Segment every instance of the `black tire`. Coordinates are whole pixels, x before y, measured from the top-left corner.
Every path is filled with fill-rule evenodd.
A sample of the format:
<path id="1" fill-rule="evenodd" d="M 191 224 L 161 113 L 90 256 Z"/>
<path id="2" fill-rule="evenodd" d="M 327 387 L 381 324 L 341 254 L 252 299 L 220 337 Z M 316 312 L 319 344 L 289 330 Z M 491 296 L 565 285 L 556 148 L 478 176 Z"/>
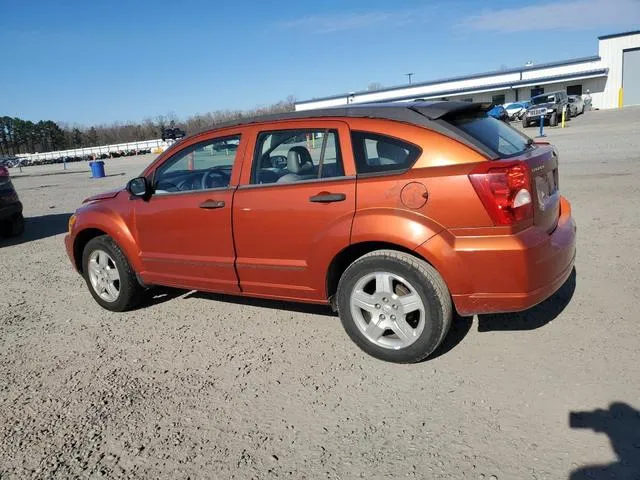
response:
<path id="1" fill-rule="evenodd" d="M 522 127 L 524 128 L 528 128 L 529 126 L 529 122 L 526 120 L 527 119 L 523 117 L 522 122 Z"/>
<path id="2" fill-rule="evenodd" d="M 445 282 L 436 270 L 426 262 L 409 254 L 393 250 L 378 250 L 365 255 L 351 264 L 343 274 L 339 282 L 337 293 L 337 305 L 342 324 L 348 335 L 363 351 L 376 358 L 386 361 L 398 363 L 415 363 L 423 360 L 435 351 L 446 335 L 451 325 L 453 311 L 451 298 Z M 358 281 L 366 275 L 379 271 L 388 272 L 402 277 L 411 284 L 429 312 L 426 316 L 424 329 L 418 338 L 411 344 L 406 347 L 398 349 L 385 348 L 367 339 L 356 323 L 351 312 L 351 294 Z"/>
<path id="3" fill-rule="evenodd" d="M 10 217 L 0 223 L 0 236 L 7 238 L 20 236 L 24 233 L 25 227 L 25 221 L 22 213 L 15 213 Z"/>
<path id="4" fill-rule="evenodd" d="M 144 289 L 137 280 L 136 275 L 123 252 L 113 239 L 107 235 L 103 235 L 91 239 L 84 248 L 82 259 L 83 271 L 83 276 L 90 292 L 93 297 L 99 305 L 108 310 L 116 312 L 121 312 L 130 310 L 139 304 L 143 297 Z M 90 254 L 96 250 L 102 250 L 109 254 L 113 260 L 118 270 L 120 276 L 119 289 L 119 295 L 115 301 L 109 302 L 100 297 L 93 287 L 89 278 L 88 265 Z"/>
<path id="5" fill-rule="evenodd" d="M 549 125 L 552 127 L 554 127 L 558 125 L 558 119 L 557 112 L 554 111 L 551 115 L 550 119 L 549 120 Z"/>

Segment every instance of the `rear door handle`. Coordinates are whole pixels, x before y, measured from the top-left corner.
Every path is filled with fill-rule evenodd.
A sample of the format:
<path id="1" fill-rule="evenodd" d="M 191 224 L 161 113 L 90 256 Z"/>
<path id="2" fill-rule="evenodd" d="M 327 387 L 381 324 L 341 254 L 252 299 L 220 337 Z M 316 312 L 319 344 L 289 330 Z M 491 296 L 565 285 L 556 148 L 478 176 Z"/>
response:
<path id="1" fill-rule="evenodd" d="M 215 209 L 222 208 L 226 205 L 224 201 L 206 200 L 199 205 L 199 208 L 208 209 Z"/>
<path id="2" fill-rule="evenodd" d="M 328 203 L 344 201 L 346 199 L 346 195 L 342 193 L 321 193 L 311 197 L 309 199 L 310 202 L 321 203 Z"/>

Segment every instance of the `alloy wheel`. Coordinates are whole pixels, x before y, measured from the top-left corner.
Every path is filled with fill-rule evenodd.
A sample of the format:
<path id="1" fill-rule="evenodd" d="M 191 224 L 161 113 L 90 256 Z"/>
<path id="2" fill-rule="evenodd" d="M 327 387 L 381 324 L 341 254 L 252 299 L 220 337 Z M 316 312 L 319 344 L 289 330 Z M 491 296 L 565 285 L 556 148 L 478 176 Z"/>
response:
<path id="1" fill-rule="evenodd" d="M 405 348 L 414 343 L 420 336 L 425 326 L 425 322 L 428 311 L 422 299 L 415 289 L 404 277 L 388 272 L 374 272 L 364 276 L 357 281 L 351 293 L 350 300 L 351 313 L 356 324 L 367 340 L 381 347 L 395 350 Z"/>

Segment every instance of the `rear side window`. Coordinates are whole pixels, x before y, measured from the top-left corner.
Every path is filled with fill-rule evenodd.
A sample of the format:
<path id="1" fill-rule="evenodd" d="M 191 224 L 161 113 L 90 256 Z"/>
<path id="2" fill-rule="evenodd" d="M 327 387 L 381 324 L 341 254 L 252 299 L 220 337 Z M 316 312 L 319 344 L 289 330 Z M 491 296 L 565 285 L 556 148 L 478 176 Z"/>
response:
<path id="1" fill-rule="evenodd" d="M 358 174 L 371 173 L 403 171 L 411 167 L 422 153 L 421 149 L 417 146 L 407 142 L 391 137 L 369 132 L 355 131 L 351 133 L 357 172 Z"/>
<path id="2" fill-rule="evenodd" d="M 487 115 L 481 112 L 476 112 L 457 116 L 448 119 L 449 122 L 503 158 L 520 154 L 526 150 L 529 145 L 527 137 L 502 121 Z"/>
<path id="3" fill-rule="evenodd" d="M 252 177 L 252 184 L 290 183 L 302 181 L 319 180 L 344 176 L 344 170 L 339 145 L 338 131 L 331 129 L 303 129 L 299 130 L 282 130 L 260 133 L 257 140 Z"/>

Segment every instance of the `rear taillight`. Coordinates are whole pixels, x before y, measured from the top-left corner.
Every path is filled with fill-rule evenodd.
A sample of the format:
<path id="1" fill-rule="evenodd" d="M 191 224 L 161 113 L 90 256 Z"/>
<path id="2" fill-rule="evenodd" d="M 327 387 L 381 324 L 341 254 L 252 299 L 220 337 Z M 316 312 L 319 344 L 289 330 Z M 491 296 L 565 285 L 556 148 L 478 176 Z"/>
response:
<path id="1" fill-rule="evenodd" d="M 497 167 L 491 162 L 485 162 L 468 176 L 485 208 L 496 225 L 513 225 L 533 218 L 531 178 L 527 165 L 523 162 L 516 162 Z"/>
<path id="2" fill-rule="evenodd" d="M 9 176 L 9 170 L 4 166 L 0 166 L 0 177 Z"/>

